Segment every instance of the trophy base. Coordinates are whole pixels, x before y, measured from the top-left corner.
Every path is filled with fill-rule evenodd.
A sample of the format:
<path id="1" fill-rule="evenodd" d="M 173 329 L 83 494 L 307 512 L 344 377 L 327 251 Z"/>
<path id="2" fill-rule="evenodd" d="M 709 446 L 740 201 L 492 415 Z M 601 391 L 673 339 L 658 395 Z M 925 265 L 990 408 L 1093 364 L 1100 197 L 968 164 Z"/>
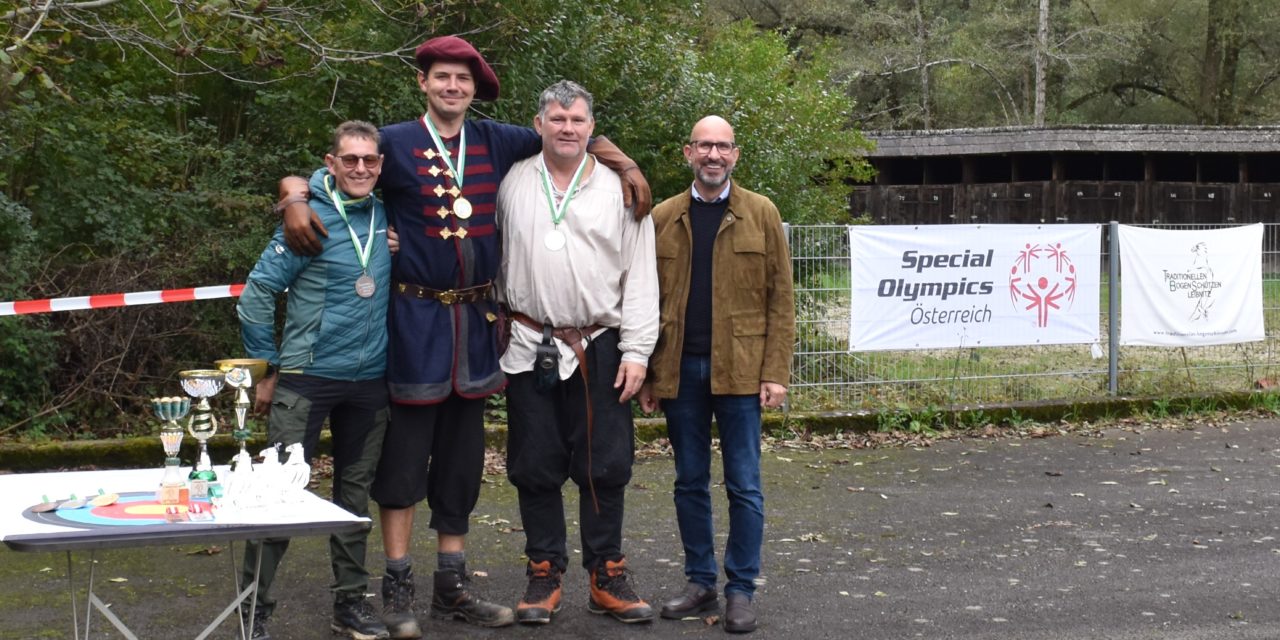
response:
<path id="1" fill-rule="evenodd" d="M 163 505 L 175 505 L 189 502 L 189 491 L 185 485 L 181 484 L 172 484 L 164 483 L 159 488 L 157 492 L 157 501 Z"/>
<path id="2" fill-rule="evenodd" d="M 204 469 L 202 470 L 193 470 L 189 476 L 190 492 L 190 498 L 203 500 L 209 498 L 209 484 L 217 482 L 217 474 L 211 469 Z"/>

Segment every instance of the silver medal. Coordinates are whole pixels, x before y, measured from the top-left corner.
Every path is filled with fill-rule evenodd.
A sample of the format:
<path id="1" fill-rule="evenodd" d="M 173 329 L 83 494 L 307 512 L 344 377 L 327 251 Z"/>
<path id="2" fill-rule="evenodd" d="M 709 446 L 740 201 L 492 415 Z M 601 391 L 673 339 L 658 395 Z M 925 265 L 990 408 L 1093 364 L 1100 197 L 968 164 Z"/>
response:
<path id="1" fill-rule="evenodd" d="M 566 243 L 566 239 L 563 233 L 557 229 L 549 232 L 544 236 L 544 246 L 551 251 L 557 251 L 562 250 Z"/>
<path id="2" fill-rule="evenodd" d="M 376 284 L 374 279 L 366 273 L 356 279 L 355 288 L 357 295 L 363 298 L 368 298 L 372 296 L 376 289 Z"/>

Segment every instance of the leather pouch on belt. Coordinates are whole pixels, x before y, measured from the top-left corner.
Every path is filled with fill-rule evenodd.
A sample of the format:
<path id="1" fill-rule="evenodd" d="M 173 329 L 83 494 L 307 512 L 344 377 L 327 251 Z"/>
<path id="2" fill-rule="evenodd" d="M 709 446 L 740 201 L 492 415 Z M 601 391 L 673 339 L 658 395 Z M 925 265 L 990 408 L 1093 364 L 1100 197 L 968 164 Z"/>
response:
<path id="1" fill-rule="evenodd" d="M 552 327 L 544 324 L 542 340 L 537 346 L 534 366 L 535 388 L 541 392 L 548 392 L 554 389 L 559 381 L 559 369 L 558 364 L 559 352 L 552 335 Z"/>

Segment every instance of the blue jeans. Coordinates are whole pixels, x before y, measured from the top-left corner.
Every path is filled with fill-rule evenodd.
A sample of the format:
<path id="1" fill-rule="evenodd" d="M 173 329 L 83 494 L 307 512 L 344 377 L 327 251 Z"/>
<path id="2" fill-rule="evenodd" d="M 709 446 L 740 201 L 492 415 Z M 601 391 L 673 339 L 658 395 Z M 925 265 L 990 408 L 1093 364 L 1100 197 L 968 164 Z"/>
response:
<path id="1" fill-rule="evenodd" d="M 711 419 L 714 414 L 719 431 L 729 508 L 729 533 L 724 556 L 726 580 L 725 593 L 739 592 L 751 596 L 755 590 L 754 580 L 760 572 L 764 517 L 760 469 L 761 435 L 761 412 L 758 395 L 712 395 L 710 383 L 710 357 L 685 355 L 682 359 L 679 390 L 676 398 L 662 401 L 670 440 L 674 451 L 676 473 L 674 499 L 685 556 L 685 573 L 689 581 L 710 588 L 715 588 L 717 573 L 710 489 L 711 443 Z"/>

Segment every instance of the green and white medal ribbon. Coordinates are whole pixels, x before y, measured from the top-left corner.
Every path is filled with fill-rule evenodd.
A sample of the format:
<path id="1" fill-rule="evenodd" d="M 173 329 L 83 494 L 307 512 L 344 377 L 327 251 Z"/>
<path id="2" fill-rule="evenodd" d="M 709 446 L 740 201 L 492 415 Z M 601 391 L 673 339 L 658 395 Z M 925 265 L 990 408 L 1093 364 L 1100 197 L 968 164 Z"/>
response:
<path id="1" fill-rule="evenodd" d="M 582 160 L 577 168 L 561 202 L 557 206 L 554 196 L 554 186 L 550 176 L 550 172 L 545 163 L 545 157 L 540 155 L 540 162 L 542 163 L 543 187 L 551 213 L 554 228 L 544 236 L 543 243 L 546 248 L 551 251 L 559 251 L 566 245 L 566 237 L 558 228 L 565 215 L 581 176 L 587 163 L 588 155 L 584 154 Z"/>
<path id="2" fill-rule="evenodd" d="M 466 158 L 466 128 L 464 123 L 460 130 L 460 135 L 458 151 L 458 161 L 456 166 L 450 161 L 450 155 L 427 113 L 422 118 L 430 134 L 437 151 L 452 175 L 452 179 L 459 195 L 454 198 L 453 211 L 456 216 L 461 219 L 468 219 L 472 214 L 472 204 L 461 193 L 463 187 Z"/>
<path id="3" fill-rule="evenodd" d="M 362 275 L 357 278 L 355 282 L 356 293 L 359 297 L 368 298 L 372 296 L 376 289 L 376 282 L 367 270 L 372 251 L 376 224 L 376 206 L 370 211 L 370 225 L 366 242 L 362 249 L 357 234 L 351 226 L 345 210 L 345 204 L 360 204 L 371 196 L 354 200 L 343 200 L 341 192 L 335 193 L 331 185 L 332 175 L 325 175 L 324 184 L 327 193 L 333 202 L 338 213 L 348 228 L 350 237 L 362 270 Z"/>

